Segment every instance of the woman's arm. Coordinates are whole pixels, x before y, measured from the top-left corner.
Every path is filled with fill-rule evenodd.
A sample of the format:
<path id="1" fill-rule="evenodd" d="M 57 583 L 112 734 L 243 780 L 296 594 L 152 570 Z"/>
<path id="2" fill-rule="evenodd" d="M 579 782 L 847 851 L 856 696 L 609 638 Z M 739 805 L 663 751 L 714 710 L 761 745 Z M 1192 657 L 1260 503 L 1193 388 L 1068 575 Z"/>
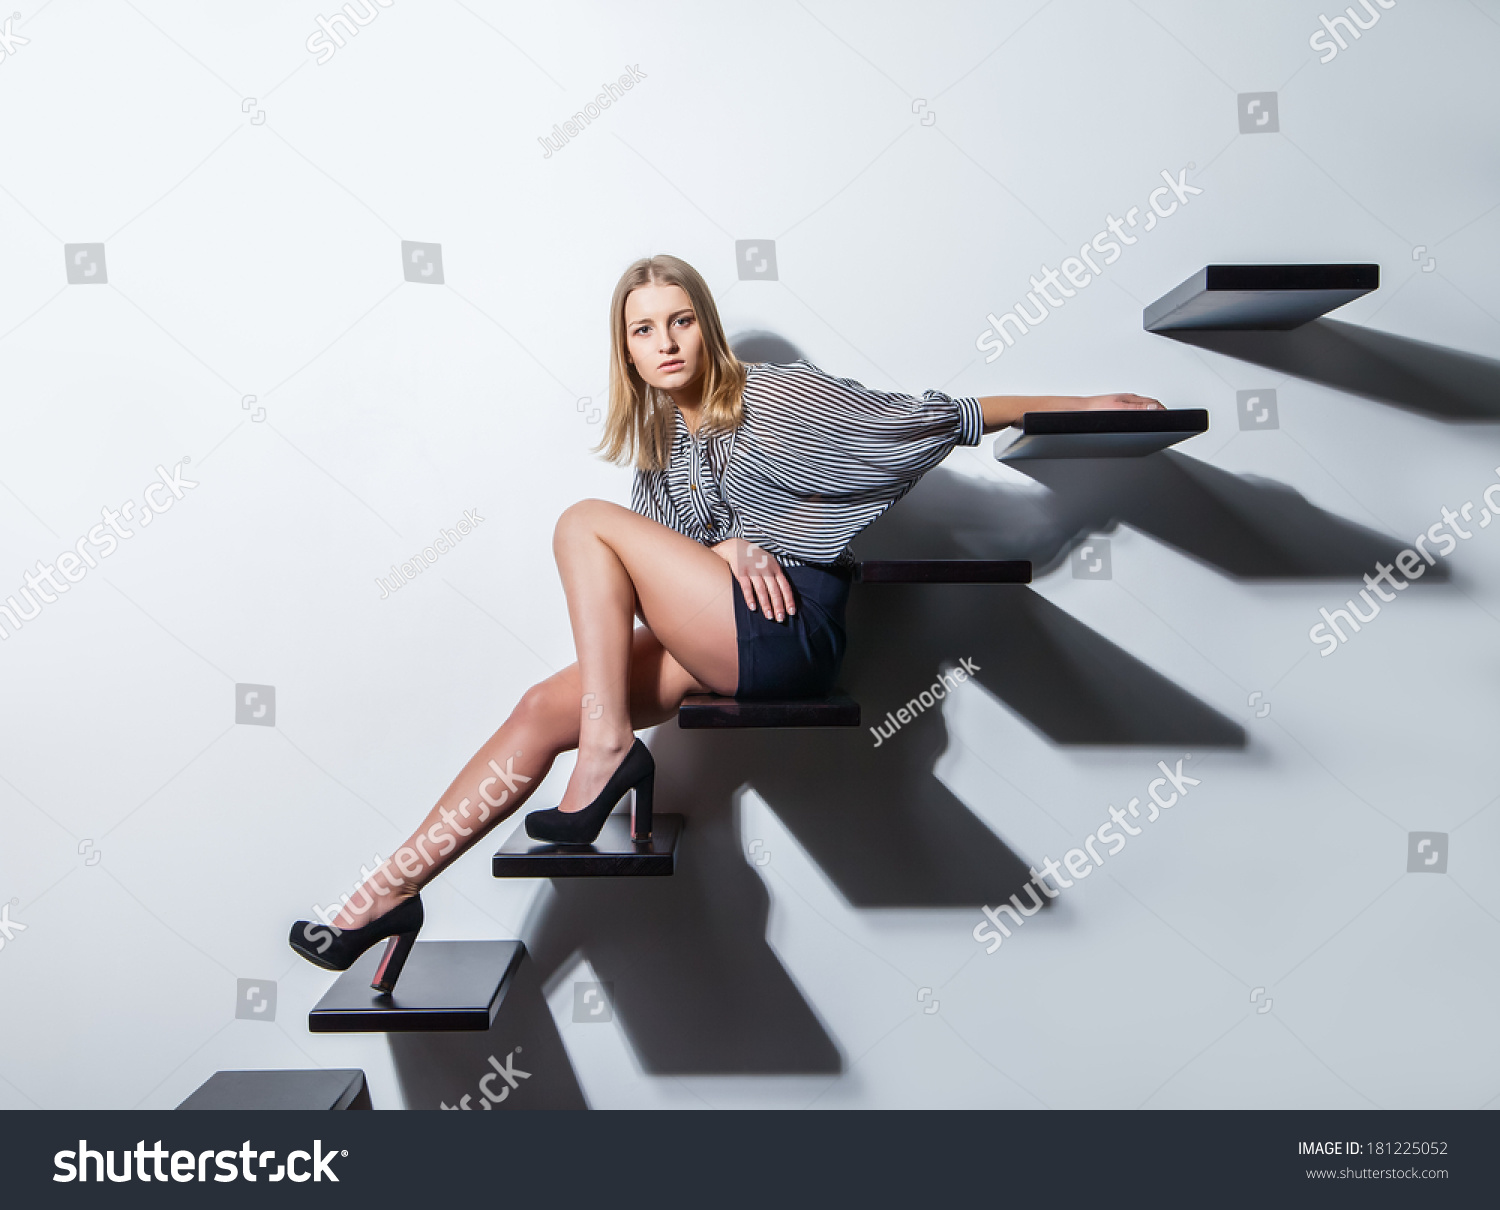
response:
<path id="1" fill-rule="evenodd" d="M 983 431 L 987 433 L 1019 424 L 1023 415 L 1028 412 L 1055 411 L 1160 409 L 1164 406 L 1158 400 L 1128 393 L 1117 393 L 1090 397 L 1054 396 L 995 396 L 979 397 L 983 420 Z"/>

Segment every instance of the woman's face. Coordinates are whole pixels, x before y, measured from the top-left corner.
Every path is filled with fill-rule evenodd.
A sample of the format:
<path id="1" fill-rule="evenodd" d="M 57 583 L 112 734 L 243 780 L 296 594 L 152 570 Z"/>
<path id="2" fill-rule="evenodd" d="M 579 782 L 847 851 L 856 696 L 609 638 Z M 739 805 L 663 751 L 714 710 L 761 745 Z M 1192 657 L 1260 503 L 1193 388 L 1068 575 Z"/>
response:
<path id="1" fill-rule="evenodd" d="M 632 289 L 625 302 L 626 350 L 629 360 L 646 383 L 668 394 L 690 387 L 698 381 L 704 370 L 704 348 L 696 314 L 685 290 L 677 285 L 648 285 Z"/>

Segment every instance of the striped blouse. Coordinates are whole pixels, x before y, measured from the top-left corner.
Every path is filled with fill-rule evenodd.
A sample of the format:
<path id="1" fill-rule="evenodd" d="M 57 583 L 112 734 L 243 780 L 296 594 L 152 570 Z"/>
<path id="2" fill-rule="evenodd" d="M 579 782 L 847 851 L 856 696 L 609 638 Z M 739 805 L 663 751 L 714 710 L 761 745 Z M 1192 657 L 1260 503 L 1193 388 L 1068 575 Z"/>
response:
<path id="1" fill-rule="evenodd" d="M 691 433 L 675 408 L 675 433 L 668 467 L 656 471 L 635 469 L 630 509 L 708 546 L 736 536 L 761 545 L 783 565 L 814 564 L 846 566 L 854 561 L 848 544 L 959 445 L 978 446 L 983 431 L 979 400 L 927 390 L 921 398 L 869 389 L 852 380 L 832 377 L 803 359 L 786 364 L 747 364 L 742 424 L 735 430 Z"/>

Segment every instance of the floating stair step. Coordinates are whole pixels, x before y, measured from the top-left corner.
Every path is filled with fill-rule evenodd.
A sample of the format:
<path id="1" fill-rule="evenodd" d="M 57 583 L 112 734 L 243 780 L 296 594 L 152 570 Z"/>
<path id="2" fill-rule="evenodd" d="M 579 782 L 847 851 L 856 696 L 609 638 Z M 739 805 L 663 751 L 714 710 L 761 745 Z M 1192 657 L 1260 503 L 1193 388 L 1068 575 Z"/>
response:
<path id="1" fill-rule="evenodd" d="M 1379 287 L 1378 264 L 1295 264 L 1287 265 L 1208 265 L 1143 310 L 1143 328 L 1153 332 L 1194 329 L 1284 330 L 1296 328 Z"/>
<path id="2" fill-rule="evenodd" d="M 695 694 L 685 697 L 679 708 L 678 721 L 681 729 L 860 727 L 860 707 L 853 699 L 839 694 L 825 698 L 774 700 L 747 700 L 704 694 Z"/>
<path id="3" fill-rule="evenodd" d="M 489 1030 L 526 950 L 520 941 L 417 941 L 390 995 L 377 993 L 369 986 L 386 945 L 377 944 L 341 975 L 309 1014 L 309 1031 L 315 1033 L 444 1031 Z"/>
<path id="4" fill-rule="evenodd" d="M 590 845 L 560 845 L 534 840 L 525 833 L 524 824 L 516 829 L 492 859 L 492 875 L 498 878 L 615 877 L 625 876 L 669 876 L 674 873 L 678 843 L 685 821 L 683 815 L 655 813 L 650 842 L 635 843 L 631 837 L 629 813 L 621 812 L 608 817 L 595 842 Z"/>
<path id="5" fill-rule="evenodd" d="M 1031 412 L 1023 415 L 1021 435 L 1005 449 L 996 449 L 996 460 L 1008 463 L 1033 459 L 1136 457 L 1147 455 L 1208 430 L 1208 413 L 1206 409 L 1099 410 L 1093 411 Z"/>
<path id="6" fill-rule="evenodd" d="M 182 1110 L 369 1110 L 372 1106 L 364 1073 L 359 1069 L 291 1069 L 279 1070 L 218 1071 L 176 1108 Z"/>
<path id="7" fill-rule="evenodd" d="M 855 580 L 864 583 L 914 583 L 937 584 L 981 583 L 1030 583 L 1032 578 L 1032 563 L 1024 560 L 984 560 L 978 559 L 944 560 L 930 559 L 926 560 L 868 560 L 856 564 Z"/>

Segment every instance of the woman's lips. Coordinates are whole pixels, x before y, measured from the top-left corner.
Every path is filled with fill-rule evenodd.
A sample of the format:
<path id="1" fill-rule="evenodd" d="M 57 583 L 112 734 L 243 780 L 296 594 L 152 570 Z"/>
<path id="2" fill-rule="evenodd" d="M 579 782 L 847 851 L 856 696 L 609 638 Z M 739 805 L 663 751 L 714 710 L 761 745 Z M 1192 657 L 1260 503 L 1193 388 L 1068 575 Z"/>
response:
<path id="1" fill-rule="evenodd" d="M 662 363 L 658 368 L 663 372 L 670 372 L 682 368 L 685 363 L 681 360 L 674 360 Z"/>

